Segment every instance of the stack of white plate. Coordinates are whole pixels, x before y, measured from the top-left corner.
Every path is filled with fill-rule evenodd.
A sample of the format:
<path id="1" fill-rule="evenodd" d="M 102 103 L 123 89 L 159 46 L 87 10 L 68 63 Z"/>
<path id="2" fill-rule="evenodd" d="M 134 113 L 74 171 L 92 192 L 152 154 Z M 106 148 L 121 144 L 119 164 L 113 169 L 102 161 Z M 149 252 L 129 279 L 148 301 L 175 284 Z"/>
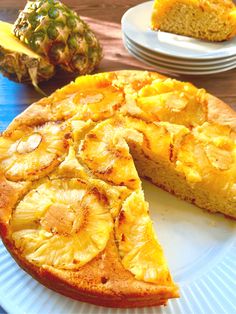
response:
<path id="1" fill-rule="evenodd" d="M 159 71 L 164 70 L 168 72 L 183 74 L 198 75 L 214 74 L 236 68 L 236 37 L 228 41 L 220 42 L 210 42 L 199 40 L 192 38 L 159 31 L 151 31 L 150 24 L 153 1 L 149 1 L 131 8 L 123 15 L 121 23 L 122 23 L 123 40 L 126 48 L 133 56 L 145 63 L 154 67 Z"/>

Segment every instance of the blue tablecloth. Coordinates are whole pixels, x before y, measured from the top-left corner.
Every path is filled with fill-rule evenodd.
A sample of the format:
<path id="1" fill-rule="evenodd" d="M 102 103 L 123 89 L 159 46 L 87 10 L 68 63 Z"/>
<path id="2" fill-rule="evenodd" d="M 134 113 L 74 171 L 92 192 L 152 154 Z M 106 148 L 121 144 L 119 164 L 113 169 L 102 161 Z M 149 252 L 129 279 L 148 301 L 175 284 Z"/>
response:
<path id="1" fill-rule="evenodd" d="M 0 314 L 5 314 L 6 313 L 0 305 Z"/>

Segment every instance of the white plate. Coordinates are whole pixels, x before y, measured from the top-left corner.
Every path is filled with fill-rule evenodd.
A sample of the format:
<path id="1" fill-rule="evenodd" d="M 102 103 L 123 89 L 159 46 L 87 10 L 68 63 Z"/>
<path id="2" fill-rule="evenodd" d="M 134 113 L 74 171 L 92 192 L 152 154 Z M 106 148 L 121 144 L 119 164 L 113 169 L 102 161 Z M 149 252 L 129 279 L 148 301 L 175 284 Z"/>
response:
<path id="1" fill-rule="evenodd" d="M 153 1 L 149 1 L 131 8 L 123 15 L 121 23 L 123 32 L 126 33 L 129 38 L 145 48 L 170 56 L 187 59 L 204 60 L 212 60 L 220 58 L 224 58 L 236 55 L 236 37 L 229 41 L 213 43 L 192 38 L 159 31 L 158 32 L 150 30 L 150 23 Z"/>
<path id="2" fill-rule="evenodd" d="M 124 43 L 125 47 L 129 50 L 129 52 L 145 61 L 150 62 L 155 65 L 163 67 L 163 68 L 175 71 L 177 73 L 184 73 L 182 72 L 188 73 L 192 72 L 200 75 L 205 74 L 207 74 L 216 73 L 222 72 L 236 67 L 236 60 L 220 64 L 221 65 L 215 65 L 203 67 L 204 66 L 189 66 L 177 64 L 170 63 L 167 61 L 160 60 L 156 58 L 151 57 L 139 49 L 135 46 L 129 41 L 125 38 L 123 38 Z"/>
<path id="3" fill-rule="evenodd" d="M 232 69 L 235 68 L 235 64 L 225 67 L 217 69 L 211 70 L 200 71 L 194 70 L 185 70 L 184 67 L 181 69 L 172 66 L 168 66 L 162 62 L 159 62 L 155 60 L 151 60 L 151 59 L 139 53 L 135 50 L 131 48 L 128 44 L 124 44 L 129 53 L 135 57 L 137 59 L 146 64 L 153 66 L 156 70 L 160 71 L 171 72 L 176 74 L 193 75 L 207 75 L 219 73 L 227 71 Z"/>
<path id="4" fill-rule="evenodd" d="M 144 54 L 146 54 L 151 57 L 160 60 L 170 62 L 168 63 L 178 64 L 190 66 L 211 66 L 216 65 L 216 66 L 223 63 L 236 61 L 236 55 L 232 57 L 223 58 L 214 60 L 203 60 L 205 61 L 199 60 L 187 60 L 180 58 L 176 58 L 154 52 L 153 50 L 147 49 L 139 45 L 135 42 L 130 39 L 124 32 L 123 35 L 128 42 L 135 46 L 137 50 L 141 50 Z"/>
<path id="5" fill-rule="evenodd" d="M 160 58 L 157 56 L 152 55 L 146 52 L 147 51 L 140 48 L 140 47 L 134 44 L 124 35 L 123 40 L 126 46 L 128 46 L 135 51 L 141 56 L 143 56 L 142 55 L 148 59 L 149 59 L 154 62 L 157 62 L 163 64 L 163 66 L 169 66 L 178 69 L 198 71 L 202 70 L 209 71 L 211 70 L 223 68 L 235 65 L 236 68 L 236 57 L 234 60 L 226 61 L 222 61 L 221 63 L 209 65 L 195 65 L 197 64 L 188 65 L 179 63 L 169 62 L 169 60 L 164 58 Z"/>
<path id="6" fill-rule="evenodd" d="M 114 309 L 95 306 L 70 299 L 54 292 L 44 287 L 19 268 L 1 243 L 0 246 L 0 303 L 9 314 L 49 314 L 53 313 L 58 314 L 133 314 L 229 314 L 236 313 L 236 222 L 219 215 L 211 214 L 176 198 L 168 193 L 161 190 L 144 180 L 143 184 L 146 197 L 150 204 L 150 212 L 166 255 L 173 277 L 180 287 L 181 298 L 169 301 L 167 307 L 155 307 L 140 309 Z"/>
<path id="7" fill-rule="evenodd" d="M 151 59 L 139 53 L 128 45 L 129 44 L 125 43 L 125 46 L 129 53 L 135 57 L 137 59 L 146 64 L 153 66 L 156 70 L 162 72 L 160 71 L 171 72 L 176 74 L 193 75 L 207 75 L 219 73 L 227 71 L 232 69 L 235 68 L 235 63 L 232 65 L 221 68 L 219 68 L 212 70 L 205 70 L 199 71 L 192 69 L 194 70 L 184 70 L 184 67 L 181 69 L 168 65 L 168 66 L 162 62 L 159 62 L 155 60 L 151 60 Z"/>

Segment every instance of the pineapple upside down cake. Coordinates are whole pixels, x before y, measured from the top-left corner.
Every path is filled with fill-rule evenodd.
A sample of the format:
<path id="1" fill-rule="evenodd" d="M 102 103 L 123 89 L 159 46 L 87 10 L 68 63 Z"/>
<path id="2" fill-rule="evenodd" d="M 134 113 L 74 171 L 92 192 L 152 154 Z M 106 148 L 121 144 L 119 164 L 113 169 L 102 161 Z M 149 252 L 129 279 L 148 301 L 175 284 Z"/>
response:
<path id="1" fill-rule="evenodd" d="M 74 82 L 33 104 L 12 122 L 0 138 L 0 229 L 3 242 L 19 265 L 45 286 L 72 298 L 100 305 L 116 307 L 138 307 L 167 304 L 168 299 L 178 297 L 178 288 L 172 279 L 161 247 L 156 236 L 144 196 L 139 176 L 147 178 L 160 187 L 202 208 L 236 218 L 236 113 L 222 102 L 202 89 L 198 89 L 192 85 L 162 76 L 156 73 L 133 71 L 122 71 L 78 77 Z"/>

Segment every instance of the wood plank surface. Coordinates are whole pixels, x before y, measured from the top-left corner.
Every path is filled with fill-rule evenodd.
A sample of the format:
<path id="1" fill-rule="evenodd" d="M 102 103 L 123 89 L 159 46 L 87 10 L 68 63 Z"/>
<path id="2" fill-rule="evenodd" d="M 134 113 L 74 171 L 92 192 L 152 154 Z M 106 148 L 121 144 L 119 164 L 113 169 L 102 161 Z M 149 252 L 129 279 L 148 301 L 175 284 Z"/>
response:
<path id="1" fill-rule="evenodd" d="M 144 1 L 134 0 L 104 0 L 100 1 L 90 0 L 85 1 L 77 0 L 64 0 L 64 3 L 72 7 L 88 22 L 99 38 L 104 48 L 104 58 L 96 72 L 127 69 L 153 70 L 154 68 L 148 66 L 138 61 L 127 53 L 122 43 L 120 24 L 121 17 L 127 9 Z M 36 92 L 32 86 L 14 83 L 0 75 L 0 131 L 6 128 L 6 127 L 14 117 L 24 110 L 28 106 L 42 97 Z M 236 69 L 214 75 L 198 76 L 177 75 L 176 78 L 194 83 L 196 86 L 204 88 L 211 93 L 220 98 L 231 106 L 236 110 Z M 5 21 L 14 22 L 20 9 L 24 7 L 26 0 L 0 0 L 0 19 Z M 71 81 L 74 77 L 58 70 L 57 75 L 47 82 L 41 84 L 41 88 L 49 94 L 58 88 Z"/>

